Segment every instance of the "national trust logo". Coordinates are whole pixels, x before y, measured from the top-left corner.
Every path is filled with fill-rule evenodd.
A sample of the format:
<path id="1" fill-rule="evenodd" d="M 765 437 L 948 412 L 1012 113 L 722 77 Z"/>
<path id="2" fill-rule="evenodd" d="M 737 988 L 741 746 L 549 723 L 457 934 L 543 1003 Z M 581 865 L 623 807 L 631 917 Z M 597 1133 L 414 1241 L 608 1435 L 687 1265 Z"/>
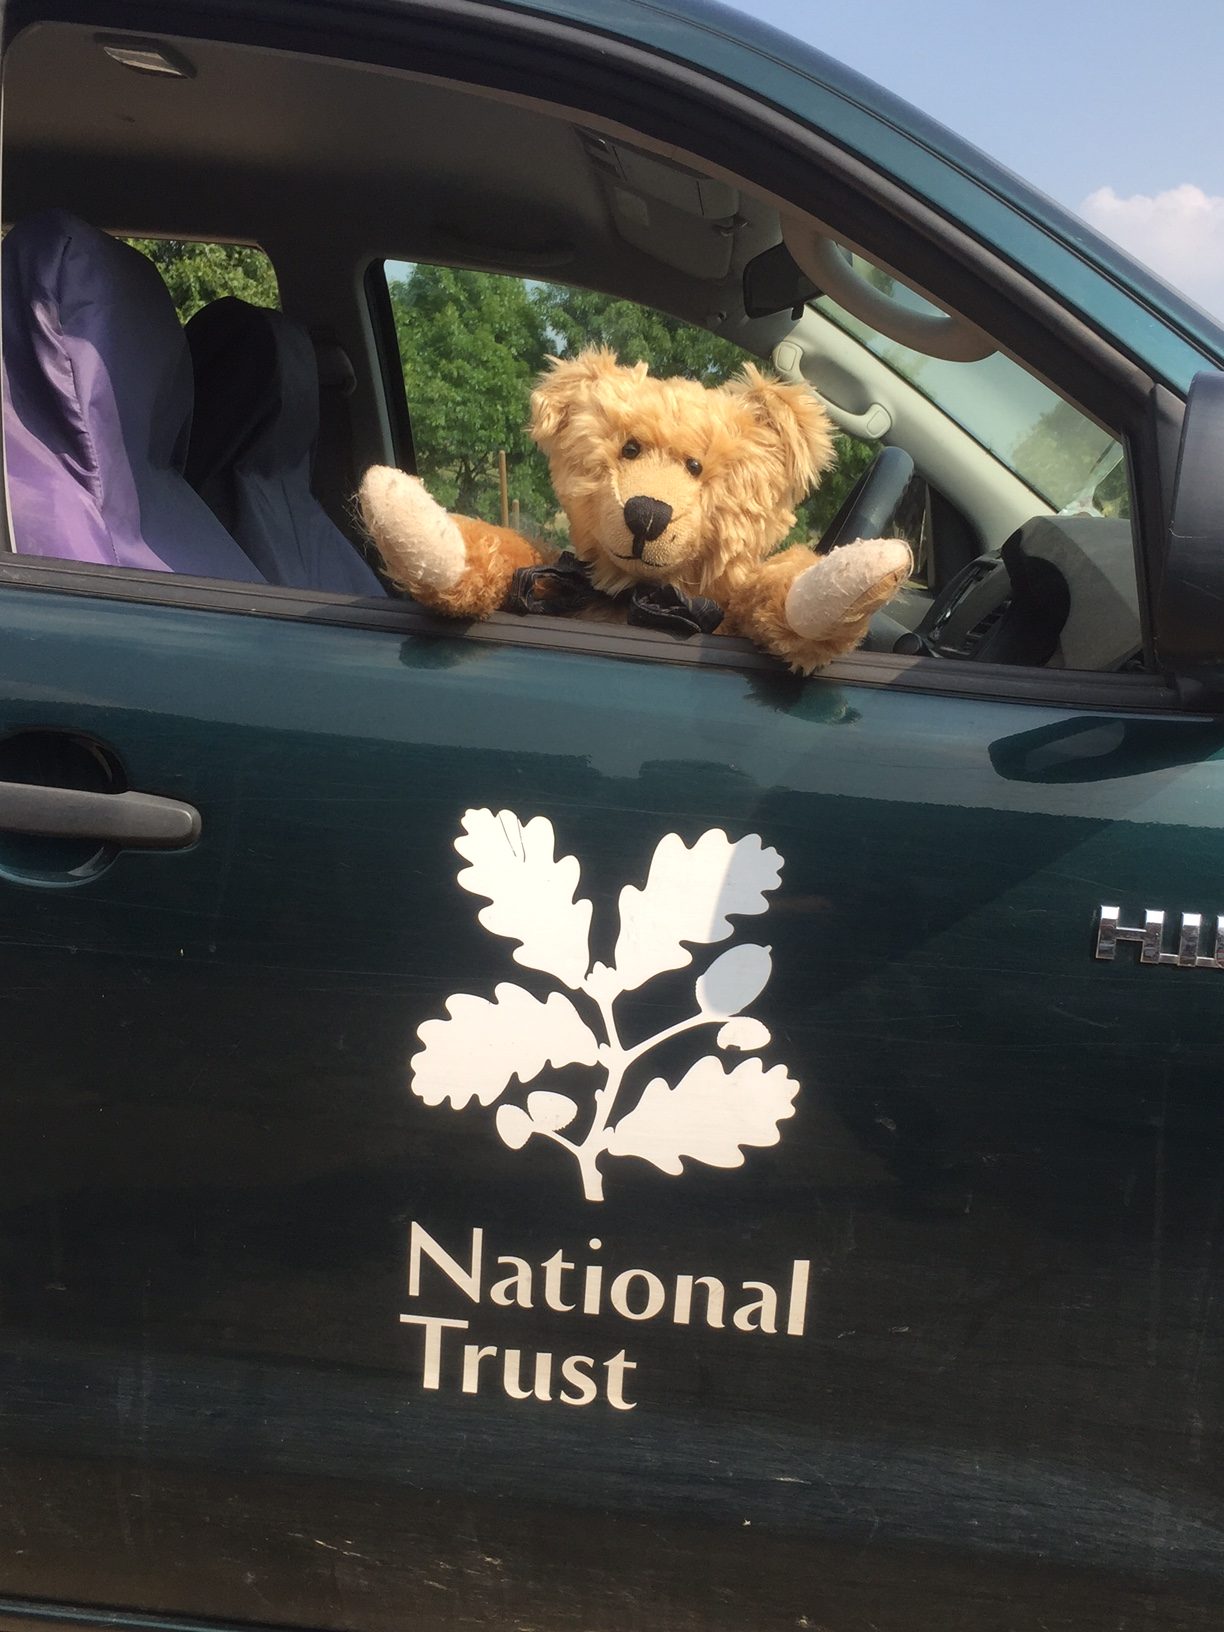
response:
<path id="1" fill-rule="evenodd" d="M 565 990 L 555 989 L 542 999 L 510 981 L 497 984 L 491 998 L 459 992 L 446 1000 L 446 1018 L 427 1019 L 418 1030 L 422 1047 L 411 1060 L 411 1091 L 430 1107 L 496 1106 L 495 1130 L 507 1147 L 518 1151 L 533 1137 L 549 1141 L 574 1159 L 587 1201 L 604 1200 L 604 1158 L 640 1157 L 668 1175 L 680 1176 L 686 1159 L 722 1169 L 743 1166 L 745 1148 L 776 1146 L 800 1088 L 782 1064 L 765 1067 L 756 1054 L 771 1042 L 766 1026 L 743 1012 L 761 995 L 773 971 L 769 946 L 746 943 L 732 946 L 713 959 L 693 982 L 694 1011 L 637 1042 L 622 1038 L 614 1010 L 619 997 L 694 962 L 690 946 L 710 946 L 733 937 L 732 917 L 761 915 L 780 880 L 782 857 L 753 834 L 732 842 L 720 829 L 707 830 L 689 848 L 672 832 L 657 844 L 644 886 L 626 885 L 619 895 L 619 930 L 611 965 L 590 962 L 591 901 L 577 896 L 582 873 L 576 856 L 555 857 L 553 825 L 542 815 L 523 822 L 513 812 L 466 811 L 455 849 L 467 864 L 456 880 L 463 889 L 487 901 L 477 918 L 489 933 L 518 943 L 511 958 L 584 998 L 594 1029 Z M 674 1084 L 656 1075 L 634 1096 L 625 1082 L 631 1066 L 677 1035 L 714 1027 L 713 1049 L 696 1060 Z M 589 1066 L 593 1091 L 584 1102 L 544 1086 L 519 1094 L 546 1071 Z M 726 1066 L 723 1054 L 745 1056 Z"/>

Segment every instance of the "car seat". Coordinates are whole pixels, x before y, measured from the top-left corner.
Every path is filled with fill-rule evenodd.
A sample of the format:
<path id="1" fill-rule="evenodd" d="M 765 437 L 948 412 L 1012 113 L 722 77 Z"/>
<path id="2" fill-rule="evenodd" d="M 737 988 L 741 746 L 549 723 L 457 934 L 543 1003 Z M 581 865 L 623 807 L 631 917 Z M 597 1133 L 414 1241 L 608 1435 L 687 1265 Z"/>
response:
<path id="1" fill-rule="evenodd" d="M 188 479 L 267 578 L 279 585 L 370 596 L 386 594 L 375 574 L 324 511 L 311 489 L 311 463 L 319 426 L 319 376 L 314 346 L 305 328 L 283 314 L 227 296 L 201 309 L 185 327 L 195 369 L 196 406 L 187 464 Z"/>
<path id="2" fill-rule="evenodd" d="M 263 582 L 258 570 L 183 477 L 193 403 L 191 360 L 181 325 L 160 274 L 144 255 L 58 208 L 16 223 L 4 241 L 2 278 L 5 446 L 12 539 L 18 554 L 252 582 Z"/>

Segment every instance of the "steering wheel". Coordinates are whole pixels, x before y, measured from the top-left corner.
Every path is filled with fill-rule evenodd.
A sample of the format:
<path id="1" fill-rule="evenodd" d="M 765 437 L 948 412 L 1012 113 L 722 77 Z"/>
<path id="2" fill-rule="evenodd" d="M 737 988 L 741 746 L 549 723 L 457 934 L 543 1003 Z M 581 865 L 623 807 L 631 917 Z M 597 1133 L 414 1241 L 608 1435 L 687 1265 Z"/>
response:
<path id="1" fill-rule="evenodd" d="M 868 540 L 886 536 L 914 475 L 914 462 L 909 454 L 897 447 L 887 447 L 880 450 L 869 467 L 853 486 L 826 529 L 817 548 L 817 553 L 825 555 L 840 546 L 859 539 Z"/>

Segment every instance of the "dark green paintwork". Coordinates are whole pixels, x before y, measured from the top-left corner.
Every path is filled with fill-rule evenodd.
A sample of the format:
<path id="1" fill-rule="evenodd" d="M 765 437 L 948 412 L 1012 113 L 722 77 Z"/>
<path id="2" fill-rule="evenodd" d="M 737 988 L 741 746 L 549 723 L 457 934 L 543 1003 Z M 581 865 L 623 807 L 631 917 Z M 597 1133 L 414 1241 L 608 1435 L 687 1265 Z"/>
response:
<path id="1" fill-rule="evenodd" d="M 1099 904 L 1221 912 L 1224 722 L 1069 710 L 452 639 L 102 599 L 6 586 L 0 598 L 0 776 L 31 775 L 31 732 L 93 740 L 132 787 L 195 804 L 204 836 L 190 852 L 87 858 L 78 846 L 0 836 L 0 1629 L 71 1602 L 97 1613 L 391 1632 L 530 1627 L 536 1632 L 790 1632 L 1216 1632 L 1224 1583 L 1219 1236 L 1224 1188 L 1224 1110 L 1217 1077 L 1224 973 L 1093 962 L 1090 937 Z M 596 906 L 597 952 L 610 950 L 621 886 L 640 881 L 661 835 L 758 834 L 785 857 L 782 885 L 760 927 L 775 973 L 755 1010 L 803 1090 L 780 1141 L 728 1171 L 691 1164 L 679 1179 L 630 1159 L 606 1163 L 606 1203 L 582 1202 L 570 1159 L 540 1141 L 510 1152 L 485 1111 L 427 1107 L 407 1087 L 416 1029 L 458 991 L 487 995 L 506 978 L 545 991 L 476 920 L 480 902 L 456 886 L 458 821 L 474 805 L 548 816 Z M 633 40 L 737 83 L 864 156 L 1006 255 L 1178 391 L 1224 347 L 1219 331 L 1051 206 L 917 113 L 793 42 L 713 6 L 506 0 L 507 6 Z M 794 1258 L 812 1260 L 812 1295 L 802 1338 L 470 1304 L 434 1277 L 429 1307 L 498 1347 L 635 1356 L 631 1411 L 507 1399 L 500 1389 L 423 1391 L 421 1333 L 401 1323 L 412 1220 L 457 1254 L 478 1224 L 492 1254 L 589 1259 L 595 1229 L 609 1266 L 782 1282 Z M 624 1006 L 631 1038 L 669 1023 L 693 1001 L 689 969 Z M 580 1072 L 532 1085 L 589 1089 Z"/>
<path id="2" fill-rule="evenodd" d="M 1217 910 L 1224 726 L 1187 718 L 1121 718 L 179 610 L 7 591 L 0 603 L 0 727 L 87 732 L 115 753 L 133 786 L 195 803 L 205 835 L 190 853 L 120 856 L 88 885 L 3 889 L 0 1033 L 5 1037 L 3 1457 L 29 1522 L 3 1566 L 7 1592 L 206 1616 L 376 1628 L 837 1626 L 839 1632 L 1211 1628 L 1224 1582 L 1218 1514 L 1222 1348 L 1216 1284 L 1223 1110 L 1216 1077 L 1224 975 L 1093 963 L 1088 938 L 1100 900 Z M 481 805 L 550 817 L 609 933 L 621 884 L 640 879 L 661 834 L 760 833 L 786 860 L 767 926 L 777 972 L 759 1009 L 803 1091 L 782 1143 L 729 1172 L 694 1167 L 679 1181 L 633 1161 L 610 1162 L 605 1206 L 582 1203 L 567 1159 L 548 1147 L 506 1151 L 486 1115 L 425 1107 L 406 1088 L 414 1030 L 452 993 L 532 980 L 474 920 L 480 903 L 456 887 L 453 841 L 463 809 Z M 633 1413 L 422 1391 L 420 1336 L 400 1323 L 411 1218 L 456 1250 L 477 1222 L 497 1253 L 582 1255 L 595 1228 L 616 1265 L 779 1279 L 794 1256 L 813 1259 L 814 1297 L 802 1340 L 482 1309 L 471 1336 L 602 1355 L 625 1343 L 639 1360 Z M 662 1016 L 688 997 L 691 970 L 660 990 Z M 472 1313 L 449 1287 L 432 1312 Z M 640 1005 L 627 1028 L 662 1023 Z"/>

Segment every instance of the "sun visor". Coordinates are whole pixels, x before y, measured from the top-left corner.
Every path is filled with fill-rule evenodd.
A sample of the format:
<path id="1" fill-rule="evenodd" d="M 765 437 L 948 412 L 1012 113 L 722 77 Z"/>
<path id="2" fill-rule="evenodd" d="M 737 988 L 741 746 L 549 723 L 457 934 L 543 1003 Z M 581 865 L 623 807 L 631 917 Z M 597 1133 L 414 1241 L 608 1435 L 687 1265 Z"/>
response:
<path id="1" fill-rule="evenodd" d="M 737 231 L 742 224 L 739 189 L 674 163 L 585 130 L 580 138 L 603 185 L 615 228 L 622 239 L 653 258 L 689 276 L 718 281 L 730 272 Z"/>

